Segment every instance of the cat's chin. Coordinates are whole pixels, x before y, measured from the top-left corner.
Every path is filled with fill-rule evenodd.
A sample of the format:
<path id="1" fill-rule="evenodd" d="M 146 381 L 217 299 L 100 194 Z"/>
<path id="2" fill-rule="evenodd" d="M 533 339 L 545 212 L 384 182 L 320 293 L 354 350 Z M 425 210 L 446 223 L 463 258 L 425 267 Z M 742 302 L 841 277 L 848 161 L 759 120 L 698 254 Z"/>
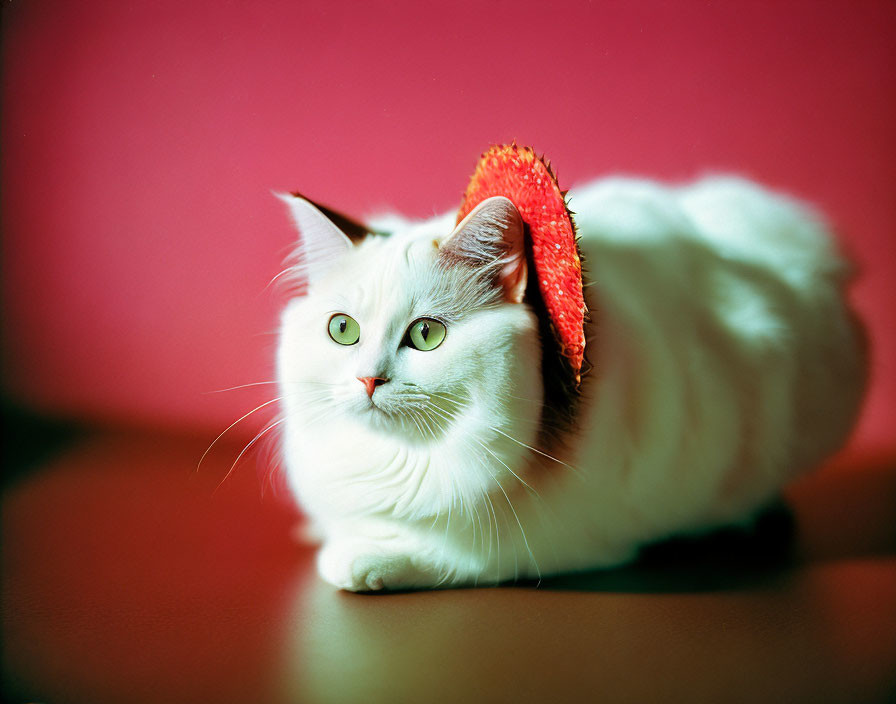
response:
<path id="1" fill-rule="evenodd" d="M 357 417 L 379 429 L 394 429 L 402 425 L 402 416 L 388 407 L 385 407 L 370 399 L 364 402 L 357 411 Z"/>
<path id="2" fill-rule="evenodd" d="M 392 415 L 374 407 L 360 414 L 362 422 L 375 432 L 379 434 L 384 435 L 404 437 L 410 434 L 408 429 L 400 416 Z"/>

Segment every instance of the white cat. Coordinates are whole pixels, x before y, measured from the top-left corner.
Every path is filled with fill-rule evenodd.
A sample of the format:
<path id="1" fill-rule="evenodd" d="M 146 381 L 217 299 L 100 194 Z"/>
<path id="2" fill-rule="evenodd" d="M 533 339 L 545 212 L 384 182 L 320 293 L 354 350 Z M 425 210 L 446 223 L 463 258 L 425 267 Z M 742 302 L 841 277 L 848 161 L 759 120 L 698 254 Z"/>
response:
<path id="1" fill-rule="evenodd" d="M 300 197 L 283 196 L 301 233 L 297 274 L 308 281 L 307 294 L 290 300 L 283 314 L 277 369 L 284 414 L 283 451 L 290 484 L 323 541 L 317 563 L 324 580 L 352 591 L 483 584 L 624 564 L 648 541 L 748 521 L 790 479 L 813 466 L 843 443 L 854 421 L 864 385 L 865 359 L 860 331 L 843 298 L 848 272 L 817 217 L 804 207 L 743 180 L 723 177 L 676 189 L 638 180 L 612 179 L 593 183 L 569 193 L 584 256 L 589 310 L 586 355 L 590 362 L 577 401 L 544 385 L 540 323 L 524 297 L 527 273 L 520 216 L 504 197 L 485 200 L 456 228 L 451 214 L 420 223 L 385 217 L 374 225 L 392 232 L 353 243 L 318 208 Z"/>

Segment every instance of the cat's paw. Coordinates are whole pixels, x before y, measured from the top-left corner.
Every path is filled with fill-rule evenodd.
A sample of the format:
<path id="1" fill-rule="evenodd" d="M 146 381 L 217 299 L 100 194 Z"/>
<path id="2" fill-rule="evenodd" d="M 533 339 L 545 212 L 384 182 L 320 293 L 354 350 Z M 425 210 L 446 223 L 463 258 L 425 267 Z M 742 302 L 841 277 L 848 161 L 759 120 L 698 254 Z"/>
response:
<path id="1" fill-rule="evenodd" d="M 434 571 L 426 568 L 408 554 L 385 552 L 380 546 L 352 541 L 328 542 L 318 554 L 318 570 L 323 579 L 339 588 L 353 592 L 419 588 L 424 588 L 436 586 L 438 579 Z"/>

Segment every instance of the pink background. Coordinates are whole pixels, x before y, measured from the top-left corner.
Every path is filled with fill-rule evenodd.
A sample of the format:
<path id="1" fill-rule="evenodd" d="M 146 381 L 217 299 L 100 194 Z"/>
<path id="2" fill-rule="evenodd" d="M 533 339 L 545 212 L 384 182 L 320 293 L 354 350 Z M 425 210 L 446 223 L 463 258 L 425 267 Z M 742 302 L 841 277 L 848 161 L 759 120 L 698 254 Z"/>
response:
<path id="1" fill-rule="evenodd" d="M 272 189 L 296 189 L 356 216 L 387 206 L 420 216 L 456 206 L 478 154 L 490 144 L 515 139 L 545 153 L 556 165 L 564 188 L 595 175 L 620 172 L 681 180 L 711 169 L 742 173 L 816 202 L 830 215 L 863 270 L 854 297 L 870 327 L 874 354 L 873 385 L 856 441 L 864 448 L 892 448 L 896 389 L 896 228 L 896 4 L 889 2 L 662 2 L 448 3 L 158 2 L 15 0 L 3 6 L 2 232 L 3 236 L 3 382 L 7 397 L 41 412 L 95 422 L 216 432 L 274 393 L 264 386 L 214 395 L 213 390 L 270 379 L 279 299 L 267 286 L 295 238 Z"/>

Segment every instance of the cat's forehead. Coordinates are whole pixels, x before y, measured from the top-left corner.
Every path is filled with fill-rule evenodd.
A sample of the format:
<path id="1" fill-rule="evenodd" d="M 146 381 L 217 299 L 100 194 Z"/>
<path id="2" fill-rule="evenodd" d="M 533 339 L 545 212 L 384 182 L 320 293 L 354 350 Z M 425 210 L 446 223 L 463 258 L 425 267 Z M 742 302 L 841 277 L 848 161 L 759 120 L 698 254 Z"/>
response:
<path id="1" fill-rule="evenodd" d="M 348 251 L 332 269 L 315 293 L 331 301 L 331 305 L 351 308 L 348 312 L 369 317 L 373 315 L 393 314 L 419 296 L 420 289 L 425 289 L 433 277 L 438 253 L 439 238 L 432 233 L 409 229 L 385 236 L 371 236 Z"/>
<path id="2" fill-rule="evenodd" d="M 420 277 L 425 277 L 430 274 L 438 256 L 439 239 L 414 230 L 407 230 L 384 236 L 371 236 L 346 254 L 346 266 L 361 284 L 391 286 L 402 283 L 408 284 Z"/>
<path id="3" fill-rule="evenodd" d="M 453 218 L 445 217 L 417 225 L 399 228 L 392 234 L 384 236 L 374 235 L 348 250 L 323 278 L 312 287 L 312 294 L 318 305 L 362 318 L 368 323 L 377 321 L 383 330 L 405 325 L 416 317 L 432 317 L 446 321 L 457 321 L 475 310 L 500 304 L 500 289 L 469 266 L 457 264 L 446 266 L 444 258 L 440 258 L 440 247 L 453 230 Z"/>
<path id="4" fill-rule="evenodd" d="M 378 259 L 384 262 L 390 262 L 396 265 L 404 264 L 409 271 L 416 267 L 430 265 L 436 256 L 442 235 L 416 229 L 406 229 L 387 235 L 371 235 L 349 253 L 351 257 L 362 260 L 371 260 Z"/>

